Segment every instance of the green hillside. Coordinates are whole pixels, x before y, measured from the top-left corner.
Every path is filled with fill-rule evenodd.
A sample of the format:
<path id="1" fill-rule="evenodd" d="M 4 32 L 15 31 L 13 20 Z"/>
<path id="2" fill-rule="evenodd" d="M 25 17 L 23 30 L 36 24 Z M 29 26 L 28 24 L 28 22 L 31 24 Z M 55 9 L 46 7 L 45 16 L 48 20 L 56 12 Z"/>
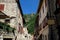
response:
<path id="1" fill-rule="evenodd" d="M 28 14 L 24 15 L 24 18 L 26 22 L 27 23 L 23 25 L 28 28 L 28 33 L 33 34 L 34 34 L 34 27 L 36 16 L 36 14 Z"/>

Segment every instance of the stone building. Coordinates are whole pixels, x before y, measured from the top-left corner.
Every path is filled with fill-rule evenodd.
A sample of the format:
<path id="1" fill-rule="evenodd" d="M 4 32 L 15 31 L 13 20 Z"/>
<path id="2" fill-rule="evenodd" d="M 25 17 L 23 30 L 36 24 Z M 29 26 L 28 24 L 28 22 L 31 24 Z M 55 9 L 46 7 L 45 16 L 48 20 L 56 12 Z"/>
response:
<path id="1" fill-rule="evenodd" d="M 49 31 L 49 40 L 59 40 L 59 36 L 57 26 L 57 19 L 55 13 L 59 13 L 55 11 L 59 11 L 57 10 L 57 6 L 59 10 L 59 6 L 57 5 L 57 1 L 59 0 L 48 0 L 48 16 L 47 14 L 48 19 Z M 59 3 L 59 2 L 58 1 L 58 3 Z M 58 18 L 59 18 L 59 17 L 58 16 Z"/>
<path id="2" fill-rule="evenodd" d="M 60 30 L 60 0 L 47 0 L 45 1 L 46 2 L 46 5 L 45 6 L 47 6 L 47 10 L 46 9 L 44 10 L 42 8 L 43 3 L 45 4 L 45 3 L 43 2 L 44 0 L 40 1 L 40 7 L 38 8 L 39 9 L 37 13 L 38 13 L 38 15 L 36 20 L 36 24 L 35 24 L 35 35 L 34 35 L 36 39 L 35 40 L 60 40 L 60 33 L 59 30 Z M 44 21 L 42 19 L 48 19 L 46 20 L 47 23 L 46 24 L 48 23 L 48 26 L 47 27 L 45 25 L 46 29 L 44 28 L 43 24 L 45 24 L 44 22 L 45 22 L 45 20 Z M 43 13 L 44 12 L 45 14 L 46 14 L 46 17 L 45 18 L 43 18 L 45 16 Z M 47 13 L 45 13 L 44 11 L 47 11 Z M 42 22 L 42 24 L 38 22 Z M 43 10 L 42 12 L 40 11 Z M 39 14 L 41 15 L 39 16 Z M 42 25 L 40 26 L 40 24 Z M 48 10 L 48 11 L 47 10 Z M 40 12 L 40 13 L 39 13 Z M 41 13 L 42 13 L 42 14 Z M 42 14 L 43 14 L 43 15 Z M 43 22 L 42 21 L 43 21 Z M 41 28 L 40 28 L 41 27 Z"/>
<path id="3" fill-rule="evenodd" d="M 14 40 L 16 36 L 18 37 L 17 35 L 19 34 L 18 31 L 20 31 L 20 29 L 19 28 L 22 27 L 23 28 L 23 22 L 24 22 L 23 15 L 22 13 L 21 7 L 19 3 L 19 0 L 0 0 L 0 22 L 6 23 L 10 25 L 11 28 L 15 28 L 16 30 L 15 30 L 15 35 L 13 35 L 14 37 L 13 37 L 14 39 L 6 39 L 6 38 L 9 38 L 9 37 L 8 37 L 9 35 L 6 35 L 6 38 L 2 40 Z M 13 38 L 10 36 L 10 38 Z M 23 30 L 23 29 L 22 30 Z M 5 34 L 4 34 L 5 35 Z M 11 34 L 10 35 L 11 35 Z"/>
<path id="4" fill-rule="evenodd" d="M 11 18 L 5 14 L 1 11 L 0 12 L 0 40 L 15 40 L 15 36 L 14 38 L 15 34 L 16 33 L 13 33 L 14 28 L 10 27 L 10 26 L 9 23 L 10 25 L 10 20 L 8 19 L 7 21 L 6 18 Z M 8 25 L 9 25 L 9 26 L 8 27 Z"/>
<path id="5" fill-rule="evenodd" d="M 35 32 L 34 36 L 34 40 L 48 40 L 48 35 L 49 31 L 47 30 L 49 30 L 47 22 L 47 17 L 48 7 L 47 0 L 40 0 L 39 6 L 37 12 L 37 16 L 35 26 L 35 30 L 34 34 Z"/>
<path id="6" fill-rule="evenodd" d="M 57 39 L 60 40 L 60 31 L 59 33 L 60 27 L 60 0 L 56 0 L 56 9 L 54 13 L 56 18 L 56 25 L 57 27 L 55 28 L 59 31 L 57 33 L 58 35 Z"/>
<path id="7" fill-rule="evenodd" d="M 10 17 L 15 17 L 16 18 L 11 20 L 11 23 L 10 23 L 11 27 L 14 27 L 19 24 L 16 24 L 17 22 L 21 23 L 21 26 L 23 26 L 23 21 L 22 21 L 22 13 L 21 13 L 21 10 L 18 8 L 18 5 L 17 3 L 16 0 L 8 0 L 8 1 L 7 0 L 0 0 L 0 7 L 1 7 L 0 11 L 1 11 Z M 18 21 L 17 20 L 18 20 Z M 16 23 L 15 22 L 16 22 Z M 14 23 L 15 23 L 15 24 Z M 16 25 L 15 24 L 16 24 Z M 14 26 L 15 25 L 15 26 Z"/>

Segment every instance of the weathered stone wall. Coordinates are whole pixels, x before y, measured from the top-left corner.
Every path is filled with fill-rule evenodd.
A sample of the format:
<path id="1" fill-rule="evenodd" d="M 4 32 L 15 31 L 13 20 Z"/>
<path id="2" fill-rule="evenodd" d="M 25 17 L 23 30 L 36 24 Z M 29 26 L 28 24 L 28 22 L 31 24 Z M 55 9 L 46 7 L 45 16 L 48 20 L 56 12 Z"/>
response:
<path id="1" fill-rule="evenodd" d="M 17 3 L 16 4 L 15 0 L 3 0 L 5 1 L 1 0 L 0 0 L 0 4 L 3 4 L 4 6 L 4 8 L 3 13 L 4 13 L 9 16 L 12 17 L 17 17 L 15 19 L 11 19 L 10 22 L 11 27 L 17 27 L 19 25 L 20 22 L 21 26 L 23 26 L 23 23 L 21 13 L 18 8 Z M 15 26 L 16 24 L 17 26 Z"/>
<path id="2" fill-rule="evenodd" d="M 48 8 L 49 7 L 45 5 L 45 0 L 44 0 L 41 6 L 41 8 L 39 12 L 39 26 L 41 24 L 47 15 Z"/>
<path id="3" fill-rule="evenodd" d="M 3 4 L 4 6 L 4 10 L 2 10 L 2 12 L 9 16 L 11 18 L 12 17 L 16 17 L 11 19 L 10 20 L 10 26 L 14 28 L 16 28 L 15 35 L 16 36 L 18 37 L 19 37 L 18 39 L 17 37 L 17 40 L 19 40 L 19 38 L 21 37 L 18 36 L 20 36 L 23 37 L 21 35 L 23 34 L 20 35 L 18 32 L 19 26 L 19 22 L 23 28 L 23 23 L 22 19 L 23 21 L 21 13 L 15 0 L 0 0 L 0 4 Z M 5 20 L 4 19 L 4 21 L 5 21 Z"/>

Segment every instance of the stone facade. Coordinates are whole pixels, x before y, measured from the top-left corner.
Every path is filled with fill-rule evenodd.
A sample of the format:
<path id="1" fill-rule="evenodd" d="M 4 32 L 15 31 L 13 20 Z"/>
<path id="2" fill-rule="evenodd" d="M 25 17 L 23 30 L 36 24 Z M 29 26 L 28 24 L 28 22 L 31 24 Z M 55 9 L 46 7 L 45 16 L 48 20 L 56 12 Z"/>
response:
<path id="1" fill-rule="evenodd" d="M 9 20 L 10 21 L 9 24 L 11 27 L 16 29 L 15 34 L 15 36 L 19 36 L 17 35 L 19 34 L 20 37 L 20 34 L 18 32 L 19 27 L 21 27 L 19 26 L 23 27 L 23 20 L 21 12 L 19 8 L 18 7 L 16 0 L 0 0 L 0 12 L 1 10 L 4 14 L 9 16 L 9 18 L 0 19 L 1 22 L 5 22 L 5 20 Z M 20 26 L 19 25 L 20 23 Z"/>
<path id="2" fill-rule="evenodd" d="M 0 6 L 2 4 L 4 5 L 4 10 L 1 11 L 10 17 L 16 17 L 17 18 L 11 19 L 10 23 L 11 27 L 14 27 L 15 25 L 18 25 L 18 24 L 16 24 L 16 23 L 21 23 L 21 26 L 23 26 L 22 16 L 21 16 L 21 12 L 19 10 L 17 3 L 15 2 L 15 0 L 12 1 L 12 0 L 9 0 L 7 1 L 7 0 L 4 1 L 0 0 Z M 14 24 L 15 23 L 15 24 Z"/>
<path id="3" fill-rule="evenodd" d="M 48 11 L 48 4 L 47 4 L 47 0 L 40 0 L 40 4 L 39 4 L 39 7 L 37 11 L 37 14 L 38 14 L 37 19 L 36 19 L 36 24 L 35 24 L 36 26 L 35 26 L 35 35 L 34 36 L 35 36 L 35 39 L 34 40 L 42 40 L 45 39 L 48 40 L 48 37 L 47 36 L 48 36 L 48 33 L 49 31 L 48 30 L 49 30 L 48 25 L 47 25 L 47 11 Z M 43 38 L 43 36 L 46 36 L 46 38 Z M 46 38 L 47 38 L 47 39 Z"/>

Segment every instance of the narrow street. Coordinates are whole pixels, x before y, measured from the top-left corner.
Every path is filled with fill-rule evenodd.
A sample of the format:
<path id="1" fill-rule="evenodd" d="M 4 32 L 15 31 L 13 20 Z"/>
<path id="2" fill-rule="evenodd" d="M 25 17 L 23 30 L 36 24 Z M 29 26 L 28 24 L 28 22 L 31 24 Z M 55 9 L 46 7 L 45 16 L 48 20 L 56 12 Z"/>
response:
<path id="1" fill-rule="evenodd" d="M 0 0 L 0 40 L 60 40 L 60 0 Z"/>

